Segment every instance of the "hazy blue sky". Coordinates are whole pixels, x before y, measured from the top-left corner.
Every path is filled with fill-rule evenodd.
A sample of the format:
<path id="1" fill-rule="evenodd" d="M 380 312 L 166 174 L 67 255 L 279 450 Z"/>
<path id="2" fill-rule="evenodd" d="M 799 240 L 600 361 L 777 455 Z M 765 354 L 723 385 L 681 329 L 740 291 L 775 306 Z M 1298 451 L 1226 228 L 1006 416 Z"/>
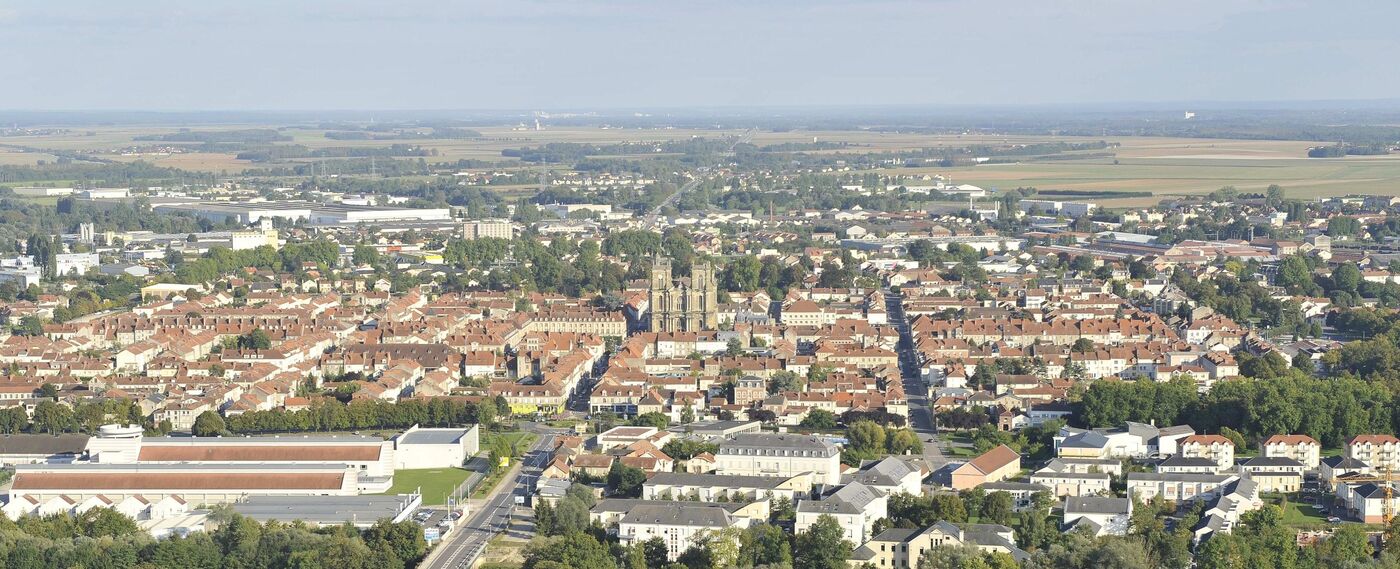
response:
<path id="1" fill-rule="evenodd" d="M 1354 99 L 1395 98 L 1400 92 L 1400 2 L 1224 0 L 958 0 L 915 2 L 835 0 L 638 1 L 551 0 L 421 1 L 315 0 L 5 0 L 0 3 L 0 109 L 535 109 L 882 104 L 1001 104 L 1124 101 Z"/>

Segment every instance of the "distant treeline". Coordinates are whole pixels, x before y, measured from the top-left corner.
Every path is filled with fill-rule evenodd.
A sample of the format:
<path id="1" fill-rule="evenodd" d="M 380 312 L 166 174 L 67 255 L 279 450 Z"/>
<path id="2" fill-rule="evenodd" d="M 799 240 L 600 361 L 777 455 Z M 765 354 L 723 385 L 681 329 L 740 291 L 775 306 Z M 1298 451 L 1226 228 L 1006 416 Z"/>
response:
<path id="1" fill-rule="evenodd" d="M 1123 191 L 1089 190 L 1061 189 L 1057 190 L 1037 190 L 1035 195 L 1040 196 L 1047 196 L 1077 198 L 1122 198 L 1151 197 L 1155 194 L 1145 191 Z"/>
<path id="2" fill-rule="evenodd" d="M 312 149 L 302 145 L 271 145 L 249 148 L 238 153 L 236 158 L 258 162 L 268 162 L 304 158 L 394 157 L 435 156 L 438 151 L 415 145 L 401 144 L 394 144 L 387 147 L 335 147 Z"/>
<path id="3" fill-rule="evenodd" d="M 427 132 L 410 130 L 390 132 L 375 132 L 367 130 L 337 130 L 325 132 L 325 138 L 336 140 L 399 140 L 422 139 L 444 139 L 449 140 L 483 138 L 483 134 L 478 131 L 469 129 L 450 127 L 436 127 Z"/>
<path id="4" fill-rule="evenodd" d="M 288 141 L 293 139 L 273 129 L 251 129 L 220 131 L 195 131 L 183 129 L 174 133 L 146 135 L 136 137 L 132 140 L 142 141 L 185 142 L 208 143 L 266 143 Z"/>
<path id="5" fill-rule="evenodd" d="M 205 173 L 193 173 L 173 168 L 161 167 L 142 161 L 127 163 L 114 162 L 96 163 L 83 163 L 65 160 L 38 165 L 0 165 L 0 184 L 7 183 L 53 180 L 86 184 L 122 186 L 130 184 L 138 180 L 145 181 L 179 180 L 194 181 L 205 180 L 212 181 L 213 175 Z"/>
<path id="6" fill-rule="evenodd" d="M 1308 151 L 1307 155 L 1311 158 L 1328 158 L 1343 157 L 1349 155 L 1385 155 L 1390 153 L 1391 145 L 1387 144 L 1357 145 L 1335 144 L 1337 145 L 1312 147 Z"/>

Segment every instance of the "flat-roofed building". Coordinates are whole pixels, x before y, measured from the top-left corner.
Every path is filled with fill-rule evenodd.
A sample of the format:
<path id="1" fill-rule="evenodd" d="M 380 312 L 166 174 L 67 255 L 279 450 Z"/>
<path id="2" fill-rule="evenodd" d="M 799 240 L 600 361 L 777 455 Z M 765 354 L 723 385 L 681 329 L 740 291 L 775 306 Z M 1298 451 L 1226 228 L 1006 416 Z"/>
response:
<path id="1" fill-rule="evenodd" d="M 74 434 L 50 435 L 46 434 L 7 434 L 0 437 L 0 467 L 22 464 L 49 463 L 68 463 L 83 455 L 90 437 L 86 435 Z"/>
<path id="2" fill-rule="evenodd" d="M 351 524 L 359 528 L 368 528 L 380 520 L 387 519 L 393 522 L 404 522 L 422 503 L 421 496 L 414 494 L 395 495 L 331 496 L 283 496 L 255 495 L 231 504 L 233 512 L 262 523 L 274 520 L 285 523 L 300 521 L 316 527 L 327 527 Z"/>
<path id="3" fill-rule="evenodd" d="M 391 440 L 393 451 L 393 468 L 398 469 L 414 469 L 456 467 L 462 466 L 468 458 L 479 452 L 479 426 L 475 425 L 469 428 L 423 428 L 415 425 L 406 431 L 395 436 Z"/>
<path id="4" fill-rule="evenodd" d="M 17 465 L 10 493 L 10 500 L 30 498 L 43 502 L 63 496 L 78 502 L 100 495 L 115 502 L 137 495 L 150 502 L 169 496 L 177 496 L 191 504 L 222 504 L 255 495 L 287 495 L 349 496 L 359 494 L 359 472 L 341 465 L 253 464 L 95 464 Z"/>

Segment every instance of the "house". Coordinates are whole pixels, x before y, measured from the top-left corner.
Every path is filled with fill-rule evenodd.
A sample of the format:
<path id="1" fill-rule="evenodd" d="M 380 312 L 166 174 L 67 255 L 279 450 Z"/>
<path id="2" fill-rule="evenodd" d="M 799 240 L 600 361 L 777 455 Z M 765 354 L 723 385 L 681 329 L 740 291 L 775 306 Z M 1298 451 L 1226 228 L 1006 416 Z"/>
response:
<path id="1" fill-rule="evenodd" d="M 1189 457 L 1184 455 L 1171 456 L 1157 465 L 1157 473 L 1190 473 L 1213 474 L 1221 470 L 1219 464 L 1212 459 L 1198 456 Z"/>
<path id="2" fill-rule="evenodd" d="M 952 488 L 956 490 L 964 490 L 974 488 L 984 483 L 1005 480 L 1020 471 L 1020 454 L 1004 444 L 994 448 L 957 468 L 951 474 Z"/>
<path id="3" fill-rule="evenodd" d="M 940 521 L 923 529 L 901 528 L 886 529 L 852 552 L 849 562 L 853 566 L 866 566 L 892 568 L 915 568 L 925 553 L 936 547 L 971 547 L 983 552 L 999 552 L 1008 554 L 1018 561 L 1025 561 L 1030 555 L 1016 546 L 1012 529 L 1008 527 L 994 524 L 969 524 L 958 526 L 946 521 Z"/>
<path id="4" fill-rule="evenodd" d="M 1300 435 L 1274 435 L 1268 438 L 1263 444 L 1263 456 L 1271 458 L 1288 458 L 1300 462 L 1307 470 L 1315 469 L 1319 467 L 1321 444 L 1310 436 L 1298 434 Z"/>
<path id="5" fill-rule="evenodd" d="M 1400 492 L 1392 486 L 1388 488 L 1375 482 L 1368 482 L 1359 484 L 1339 484 L 1336 490 L 1338 501 L 1352 516 L 1363 523 L 1372 524 L 1381 524 L 1386 523 L 1386 514 L 1391 512 L 1400 511 Z"/>
<path id="6" fill-rule="evenodd" d="M 1145 502 L 1159 496 L 1168 501 L 1183 501 L 1199 499 L 1217 494 L 1221 486 L 1237 478 L 1226 474 L 1174 473 L 1154 473 L 1132 472 L 1127 474 L 1127 493 L 1130 498 Z"/>
<path id="7" fill-rule="evenodd" d="M 1132 500 L 1125 498 L 1094 496 L 1067 497 L 1063 510 L 1062 528 L 1066 531 L 1086 527 L 1096 536 L 1109 535 L 1126 536 L 1132 509 Z"/>
<path id="8" fill-rule="evenodd" d="M 1263 456 L 1251 458 L 1241 465 L 1242 472 L 1246 473 L 1258 484 L 1261 492 L 1282 493 L 1295 493 L 1301 489 L 1304 473 L 1308 468 L 1302 463 L 1292 458 L 1282 457 L 1268 457 Z"/>
<path id="9" fill-rule="evenodd" d="M 615 459 L 613 456 L 604 454 L 585 454 L 576 457 L 570 467 L 571 471 L 581 474 L 600 479 L 606 477 Z"/>
<path id="10" fill-rule="evenodd" d="M 1189 458 L 1204 458 L 1215 462 L 1219 470 L 1226 470 L 1234 467 L 1234 458 L 1235 444 L 1229 439 L 1220 435 L 1191 435 L 1181 441 L 1181 456 Z"/>
<path id="11" fill-rule="evenodd" d="M 1346 442 L 1344 456 L 1357 460 L 1375 469 L 1387 468 L 1393 471 L 1400 470 L 1400 440 L 1392 435 L 1358 435 Z"/>
<path id="12" fill-rule="evenodd" d="M 884 492 L 857 482 L 851 482 L 819 500 L 802 500 L 797 503 L 795 529 L 799 533 L 805 531 L 822 516 L 831 516 L 842 526 L 844 538 L 854 544 L 863 543 L 871 537 L 875 522 L 887 516 L 888 497 Z"/>
<path id="13" fill-rule="evenodd" d="M 1318 478 L 1324 490 L 1333 490 L 1341 479 L 1350 474 L 1368 474 L 1372 472 L 1371 467 L 1362 461 L 1343 456 L 1332 456 L 1320 461 L 1318 469 Z"/>
<path id="14" fill-rule="evenodd" d="M 1058 458 L 1052 460 L 1043 468 L 1033 473 L 1029 478 L 1032 483 L 1047 487 L 1053 496 L 1060 497 L 1099 495 L 1110 490 L 1113 471 L 1121 471 L 1121 463 L 1105 459 L 1101 460 L 1114 463 L 1118 468 L 1111 470 L 1101 471 L 1096 467 L 1068 463 L 1071 459 Z"/>
<path id="15" fill-rule="evenodd" d="M 887 494 L 904 493 L 912 495 L 920 495 L 922 491 L 921 483 L 923 478 L 923 471 L 920 467 L 909 462 L 895 457 L 888 457 L 882 460 L 870 462 L 862 465 L 858 471 L 847 476 L 847 483 L 857 482 L 877 489 Z"/>

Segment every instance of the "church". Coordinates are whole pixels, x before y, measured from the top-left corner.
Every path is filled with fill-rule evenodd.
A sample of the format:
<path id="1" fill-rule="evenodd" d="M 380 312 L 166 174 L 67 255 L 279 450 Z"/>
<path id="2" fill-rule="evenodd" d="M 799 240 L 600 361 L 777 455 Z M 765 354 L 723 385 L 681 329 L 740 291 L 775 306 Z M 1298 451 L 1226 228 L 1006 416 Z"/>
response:
<path id="1" fill-rule="evenodd" d="M 651 271 L 649 301 L 650 331 L 657 332 L 714 330 L 718 324 L 717 295 L 717 278 L 713 266 L 708 263 L 697 263 L 692 266 L 690 277 L 673 278 L 670 259 L 654 259 Z"/>

